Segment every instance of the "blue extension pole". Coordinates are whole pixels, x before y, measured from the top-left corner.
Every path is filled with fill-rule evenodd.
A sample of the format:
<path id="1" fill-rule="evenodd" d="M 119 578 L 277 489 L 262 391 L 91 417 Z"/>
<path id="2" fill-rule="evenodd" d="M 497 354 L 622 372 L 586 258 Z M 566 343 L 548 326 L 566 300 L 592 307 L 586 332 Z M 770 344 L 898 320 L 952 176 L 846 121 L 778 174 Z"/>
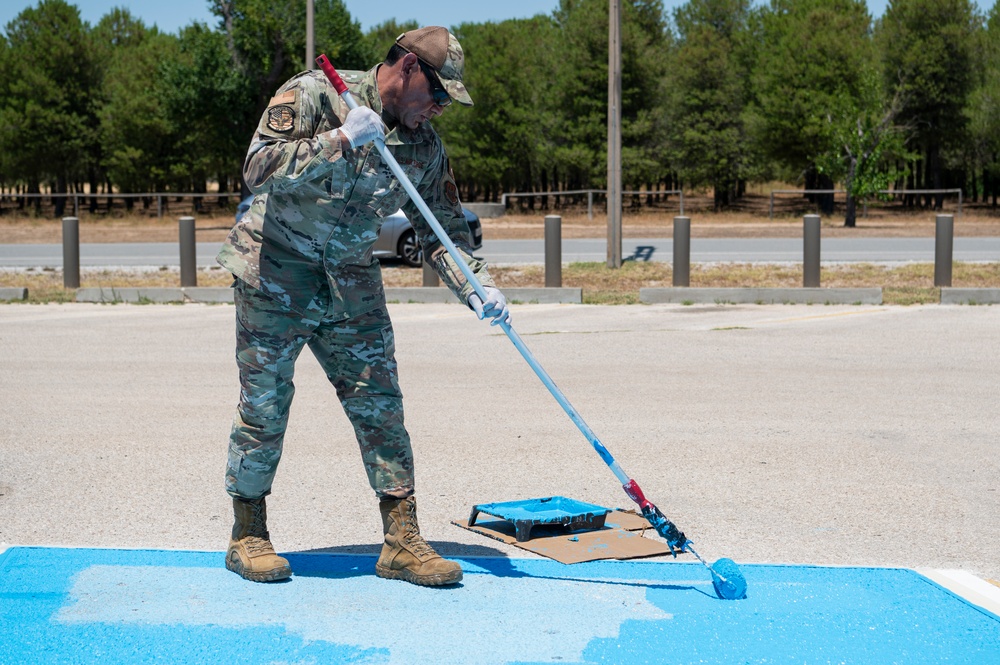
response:
<path id="1" fill-rule="evenodd" d="M 640 506 L 644 516 L 668 543 L 672 553 L 676 556 L 675 547 L 689 551 L 712 573 L 715 590 L 720 597 L 726 599 L 739 599 L 745 597 L 746 582 L 735 563 L 728 559 L 721 559 L 712 567 L 693 549 L 692 544 L 658 508 L 646 499 L 638 485 L 622 468 L 554 382 L 527 347 L 518 333 L 506 322 L 500 322 L 500 326 L 527 363 L 621 483 L 627 495 Z M 381 156 L 430 226 L 437 238 L 448 252 L 482 301 L 486 302 L 487 296 L 481 283 L 469 267 L 436 218 L 386 146 L 383 139 L 377 138 L 374 143 Z M 358 104 L 325 54 L 315 60 L 350 110 L 357 108 Z"/>
<path id="2" fill-rule="evenodd" d="M 538 377 L 562 407 L 623 485 L 627 485 L 631 480 L 628 476 L 535 358 L 516 331 L 507 322 L 501 322 L 499 325 Z M 380 138 L 373 142 L 394 175 L 425 218 L 439 240 L 454 260 L 465 277 L 483 302 L 487 301 L 487 296 L 481 283 L 469 267 L 452 241 L 385 145 L 384 140 Z M 317 61 L 349 108 L 353 109 L 359 106 L 325 55 L 321 55 Z"/>

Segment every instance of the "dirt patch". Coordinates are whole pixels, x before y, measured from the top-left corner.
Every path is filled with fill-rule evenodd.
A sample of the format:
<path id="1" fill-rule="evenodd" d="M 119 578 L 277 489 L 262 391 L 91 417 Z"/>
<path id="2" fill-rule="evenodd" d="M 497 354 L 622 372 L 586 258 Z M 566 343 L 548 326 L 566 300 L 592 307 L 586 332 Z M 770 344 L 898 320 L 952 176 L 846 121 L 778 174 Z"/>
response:
<path id="1" fill-rule="evenodd" d="M 111 219 L 82 217 L 79 227 L 80 243 L 178 242 L 179 230 L 177 219 L 159 219 L 135 216 Z M 29 218 L 0 217 L 0 244 L 49 244 L 62 242 L 62 222 L 58 220 L 41 220 Z M 197 242 L 215 242 L 224 240 L 231 226 L 230 220 L 226 218 L 198 220 L 196 224 Z"/>

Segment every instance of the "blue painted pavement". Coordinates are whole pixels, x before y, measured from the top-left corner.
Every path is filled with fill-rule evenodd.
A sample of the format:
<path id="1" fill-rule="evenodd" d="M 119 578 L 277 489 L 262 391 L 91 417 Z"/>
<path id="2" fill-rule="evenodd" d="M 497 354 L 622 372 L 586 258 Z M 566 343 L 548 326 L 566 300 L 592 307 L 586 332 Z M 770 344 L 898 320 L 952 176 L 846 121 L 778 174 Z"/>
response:
<path id="1" fill-rule="evenodd" d="M 698 564 L 667 562 L 594 562 L 569 566 L 538 559 L 471 558 L 462 561 L 467 576 L 456 588 L 431 589 L 375 578 L 373 556 L 288 553 L 295 575 L 290 581 L 265 585 L 246 582 L 224 569 L 222 553 L 16 547 L 0 554 L 0 663 L 363 663 L 367 664 L 696 663 L 1000 663 L 1000 618 L 971 604 L 911 570 L 763 565 L 741 565 L 750 587 L 746 601 L 722 601 L 715 597 L 707 571 Z"/>

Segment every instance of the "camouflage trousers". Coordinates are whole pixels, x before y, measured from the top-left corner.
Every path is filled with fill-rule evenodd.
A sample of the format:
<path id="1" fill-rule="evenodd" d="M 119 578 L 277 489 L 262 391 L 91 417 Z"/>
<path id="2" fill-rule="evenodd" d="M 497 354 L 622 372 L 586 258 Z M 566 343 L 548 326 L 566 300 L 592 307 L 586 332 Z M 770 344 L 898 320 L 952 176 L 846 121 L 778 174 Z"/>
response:
<path id="1" fill-rule="evenodd" d="M 404 426 L 401 394 L 398 384 L 393 330 L 385 306 L 350 319 L 333 321 L 321 317 L 304 317 L 237 279 L 235 290 L 236 318 L 236 355 L 241 384 L 240 401 L 230 438 L 226 479 L 227 492 L 236 497 L 255 499 L 269 494 L 281 454 L 294 389 L 293 378 L 295 362 L 304 345 L 308 345 L 329 379 L 355 431 L 370 484 L 379 497 L 401 490 L 413 492 L 413 461 L 409 436 Z"/>

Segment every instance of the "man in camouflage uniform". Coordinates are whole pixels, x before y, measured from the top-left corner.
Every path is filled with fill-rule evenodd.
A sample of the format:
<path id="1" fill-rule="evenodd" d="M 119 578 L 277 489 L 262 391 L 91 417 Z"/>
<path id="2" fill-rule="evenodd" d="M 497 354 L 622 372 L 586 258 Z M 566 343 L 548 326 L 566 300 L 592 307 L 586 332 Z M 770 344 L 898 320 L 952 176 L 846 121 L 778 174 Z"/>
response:
<path id="1" fill-rule="evenodd" d="M 360 106 L 351 111 L 319 70 L 301 73 L 279 88 L 261 119 L 244 166 L 244 180 L 256 196 L 251 207 L 232 230 L 217 260 L 236 276 L 237 361 L 241 380 L 240 402 L 231 433 L 225 487 L 233 499 L 235 522 L 226 561 L 227 568 L 252 581 L 275 581 L 292 575 L 287 559 L 275 555 L 267 530 L 265 498 L 270 490 L 280 456 L 292 397 L 294 363 L 303 346 L 308 345 L 328 376 L 355 431 L 370 484 L 379 499 L 385 540 L 375 574 L 425 585 L 455 584 L 463 575 L 457 563 L 442 559 L 420 535 L 415 512 L 413 459 L 397 379 L 393 332 L 386 307 L 379 265 L 371 253 L 383 219 L 401 207 L 413 225 L 426 255 L 446 285 L 481 318 L 490 316 L 494 325 L 510 319 L 505 300 L 489 275 L 485 262 L 472 256 L 469 235 L 451 169 L 440 139 L 428 122 L 453 101 L 473 105 L 462 81 L 464 58 L 460 43 L 443 27 L 429 27 L 402 34 L 383 62 L 367 72 L 341 73 Z M 381 137 L 485 288 L 488 298 L 482 303 L 371 142 Z"/>

